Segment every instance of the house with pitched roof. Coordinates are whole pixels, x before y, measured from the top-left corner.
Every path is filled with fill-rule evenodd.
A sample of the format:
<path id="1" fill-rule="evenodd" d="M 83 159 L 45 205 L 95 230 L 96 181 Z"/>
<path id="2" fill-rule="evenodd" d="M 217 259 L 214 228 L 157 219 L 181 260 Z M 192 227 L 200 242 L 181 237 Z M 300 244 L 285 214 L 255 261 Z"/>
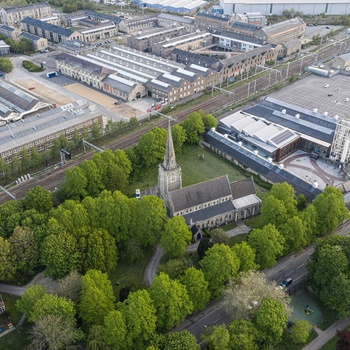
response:
<path id="1" fill-rule="evenodd" d="M 231 222 L 250 217 L 259 213 L 261 205 L 261 201 L 256 195 L 256 191 L 253 178 L 249 178 L 244 180 L 234 182 L 230 182 L 227 174 L 222 176 L 186 187 L 182 187 L 181 168 L 176 162 L 170 126 L 170 121 L 169 124 L 168 135 L 164 160 L 159 166 L 158 175 L 158 196 L 164 200 L 168 213 L 169 217 L 182 216 L 185 220 L 187 225 L 191 228 L 195 226 L 201 229 L 206 228 L 214 228 Z"/>

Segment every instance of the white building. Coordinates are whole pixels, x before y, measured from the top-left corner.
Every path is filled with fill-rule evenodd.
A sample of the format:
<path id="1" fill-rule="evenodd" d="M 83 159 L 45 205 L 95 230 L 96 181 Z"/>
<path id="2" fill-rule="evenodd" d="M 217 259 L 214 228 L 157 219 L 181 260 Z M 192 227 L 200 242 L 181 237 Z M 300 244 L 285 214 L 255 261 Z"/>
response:
<path id="1" fill-rule="evenodd" d="M 342 15 L 350 13 L 350 2 L 347 0 L 272 0 L 268 1 L 264 0 L 220 0 L 220 4 L 224 10 L 225 14 L 243 13 L 255 12 L 259 12 L 264 15 L 270 15 L 274 14 L 281 15 L 284 10 L 289 10 L 293 9 L 296 11 L 303 12 L 303 14 L 314 15 L 324 13 L 327 15 Z"/>

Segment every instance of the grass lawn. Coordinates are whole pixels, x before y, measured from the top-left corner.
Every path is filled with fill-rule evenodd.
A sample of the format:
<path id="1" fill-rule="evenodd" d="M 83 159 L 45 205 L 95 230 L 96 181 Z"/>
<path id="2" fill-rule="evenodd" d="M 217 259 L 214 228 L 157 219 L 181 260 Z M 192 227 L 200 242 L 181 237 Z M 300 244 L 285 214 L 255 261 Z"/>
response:
<path id="1" fill-rule="evenodd" d="M 7 350 L 21 350 L 26 349 L 26 348 L 29 343 L 28 337 L 28 333 L 30 326 L 27 322 L 25 322 L 20 329 L 12 331 L 12 332 L 2 337 L 0 337 L 0 349 Z"/>
<path id="2" fill-rule="evenodd" d="M 228 175 L 230 181 L 235 181 L 244 179 L 250 176 L 250 174 L 223 158 L 213 152 L 197 145 L 184 145 L 182 154 L 177 156 L 176 160 L 182 169 L 182 185 L 185 187 L 224 175 Z M 136 187 L 142 190 L 156 185 L 158 180 L 158 172 L 157 167 L 153 171 L 141 181 L 135 181 L 133 184 L 129 185 L 125 192 L 130 197 L 134 195 Z M 258 198 L 263 198 L 268 191 L 268 190 L 256 184 Z M 202 158 L 204 154 L 204 161 Z"/>
<path id="3" fill-rule="evenodd" d="M 223 226 L 219 226 L 221 227 L 219 228 L 226 232 L 227 231 L 228 231 L 235 228 L 236 226 L 237 228 L 237 224 L 235 223 L 231 223 Z"/>
<path id="4" fill-rule="evenodd" d="M 335 323 L 335 322 L 339 320 L 339 317 L 333 312 L 328 311 L 330 310 L 324 309 L 322 310 L 324 318 L 322 321 L 318 326 L 321 330 L 325 330 Z M 323 304 L 321 303 L 320 303 L 321 305 Z"/>
<path id="5" fill-rule="evenodd" d="M 136 290 L 140 289 L 145 288 L 144 279 L 144 273 L 145 269 L 153 254 L 153 249 L 148 249 L 150 250 L 144 252 L 144 257 L 140 260 L 136 262 L 131 264 L 127 264 L 121 261 L 118 261 L 117 266 L 110 274 L 109 277 L 112 283 L 115 296 L 118 301 L 119 299 L 119 293 L 120 289 L 126 286 L 132 286 Z"/>
<path id="6" fill-rule="evenodd" d="M 261 216 L 259 215 L 245 220 L 244 222 L 245 224 L 253 229 L 256 228 L 260 228 L 261 226 Z"/>
<path id="7" fill-rule="evenodd" d="M 248 233 L 244 233 L 246 234 L 242 234 L 229 238 L 228 245 L 231 247 L 236 244 L 238 244 L 244 241 L 247 241 L 248 235 Z"/>
<path id="8" fill-rule="evenodd" d="M 307 343 L 301 344 L 295 344 L 291 342 L 286 332 L 284 332 L 282 342 L 278 344 L 273 348 L 276 350 L 300 350 L 304 348 L 304 347 L 318 336 L 316 332 L 313 330 L 312 330 L 309 336 Z"/>
<path id="9" fill-rule="evenodd" d="M 10 316 L 15 326 L 18 323 L 22 315 L 17 309 L 15 305 L 16 301 L 21 298 L 20 297 L 4 293 L 1 293 L 1 295 L 4 301 L 5 305 L 6 311 Z M 1 350 L 1 345 L 0 348 Z"/>
<path id="10" fill-rule="evenodd" d="M 336 350 L 336 344 L 339 338 L 336 336 L 331 339 L 325 344 L 319 349 L 321 350 Z"/>

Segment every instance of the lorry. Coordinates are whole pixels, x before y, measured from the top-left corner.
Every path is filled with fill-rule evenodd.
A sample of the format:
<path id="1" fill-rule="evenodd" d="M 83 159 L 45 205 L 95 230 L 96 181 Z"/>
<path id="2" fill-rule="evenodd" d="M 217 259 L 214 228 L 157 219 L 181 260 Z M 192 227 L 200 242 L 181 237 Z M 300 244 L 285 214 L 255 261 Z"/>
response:
<path id="1" fill-rule="evenodd" d="M 52 72 L 47 73 L 47 77 L 50 78 L 56 77 L 58 74 L 56 71 L 52 71 Z"/>

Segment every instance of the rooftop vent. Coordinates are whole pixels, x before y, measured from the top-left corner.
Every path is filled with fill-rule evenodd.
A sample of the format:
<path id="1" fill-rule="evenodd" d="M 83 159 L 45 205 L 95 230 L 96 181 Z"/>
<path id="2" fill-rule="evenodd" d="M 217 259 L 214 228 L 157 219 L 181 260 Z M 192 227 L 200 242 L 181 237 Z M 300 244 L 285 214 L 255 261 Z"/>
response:
<path id="1" fill-rule="evenodd" d="M 228 138 L 228 134 L 224 134 L 224 138 L 227 139 Z"/>
<path id="2" fill-rule="evenodd" d="M 283 169 L 284 165 L 283 164 L 279 164 L 278 167 L 279 169 Z"/>
<path id="3" fill-rule="evenodd" d="M 301 118 L 300 117 L 300 114 L 296 114 L 295 117 L 297 119 Z"/>
<path id="4" fill-rule="evenodd" d="M 238 143 L 239 147 L 243 146 L 242 145 L 242 142 L 240 140 Z"/>
<path id="5" fill-rule="evenodd" d="M 328 116 L 328 112 L 327 111 L 323 113 L 323 116 L 327 117 Z"/>
<path id="6" fill-rule="evenodd" d="M 313 188 L 317 189 L 319 185 L 315 180 L 312 186 Z"/>
<path id="7" fill-rule="evenodd" d="M 313 110 L 313 113 L 317 113 L 318 111 L 317 107 L 316 109 L 315 107 Z"/>
<path id="8" fill-rule="evenodd" d="M 339 118 L 338 114 L 337 116 L 336 114 L 334 117 L 334 120 L 338 120 Z"/>
<path id="9" fill-rule="evenodd" d="M 258 155 L 258 150 L 254 150 L 254 154 L 257 155 Z"/>
<path id="10" fill-rule="evenodd" d="M 213 132 L 215 132 L 215 127 L 212 127 L 211 130 Z"/>
<path id="11" fill-rule="evenodd" d="M 273 160 L 270 156 L 268 159 L 269 164 L 270 162 L 271 164 Z"/>
<path id="12" fill-rule="evenodd" d="M 286 109 L 283 109 L 282 112 L 282 114 L 286 114 Z"/>

